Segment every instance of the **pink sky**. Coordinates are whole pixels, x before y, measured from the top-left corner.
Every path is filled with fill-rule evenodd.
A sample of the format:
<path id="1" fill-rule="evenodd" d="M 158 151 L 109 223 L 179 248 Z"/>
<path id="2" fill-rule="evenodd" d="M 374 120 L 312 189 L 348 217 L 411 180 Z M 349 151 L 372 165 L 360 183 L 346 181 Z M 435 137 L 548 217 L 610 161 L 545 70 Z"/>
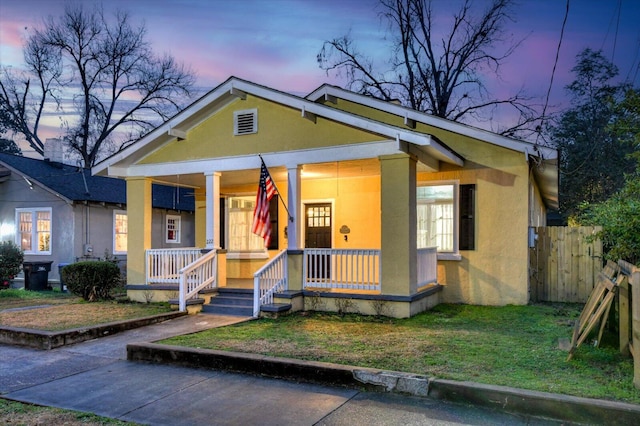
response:
<path id="1" fill-rule="evenodd" d="M 144 21 L 153 47 L 157 53 L 166 52 L 193 69 L 198 76 L 198 85 L 207 91 L 232 75 L 280 90 L 305 95 L 325 82 L 341 85 L 341 80 L 326 75 L 317 65 L 316 56 L 324 41 L 350 32 L 362 52 L 386 59 L 389 45 L 383 40 L 385 26 L 378 17 L 378 0 L 136 0 L 110 0 L 102 2 L 107 13 L 119 8 L 129 11 L 135 22 Z M 621 11 L 618 23 L 618 0 L 572 0 L 558 65 L 551 95 L 551 103 L 558 107 L 568 107 L 563 88 L 574 78 L 571 73 L 576 54 L 584 48 L 601 49 L 619 67 L 622 78 L 630 76 L 637 87 L 640 80 L 638 65 L 640 58 L 640 2 L 636 0 L 621 0 Z M 509 28 L 516 39 L 526 38 L 515 54 L 510 57 L 502 69 L 502 82 L 488 77 L 487 85 L 496 97 L 505 96 L 522 88 L 530 95 L 543 99 L 548 87 L 566 5 L 565 0 L 519 0 L 514 10 L 515 22 Z M 57 16 L 64 6 L 64 0 L 0 0 L 0 65 L 20 67 L 22 63 L 22 41 L 28 31 L 49 15 Z M 448 4 L 448 0 L 433 0 L 436 10 Z M 84 0 L 83 4 L 101 3 L 96 0 Z M 487 0 L 475 0 L 478 5 L 486 4 Z"/>

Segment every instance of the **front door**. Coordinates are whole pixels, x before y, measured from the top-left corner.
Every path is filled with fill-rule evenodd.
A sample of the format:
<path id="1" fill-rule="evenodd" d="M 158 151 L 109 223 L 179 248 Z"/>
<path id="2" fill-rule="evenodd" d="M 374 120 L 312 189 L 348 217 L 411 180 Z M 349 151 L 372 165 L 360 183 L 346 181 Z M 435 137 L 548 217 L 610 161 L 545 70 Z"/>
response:
<path id="1" fill-rule="evenodd" d="M 313 204 L 305 204 L 305 248 L 331 248 L 331 227 L 332 215 L 330 203 L 315 203 Z M 308 279 L 319 278 L 328 278 L 330 275 L 330 256 L 318 254 L 309 257 L 308 274 Z"/>

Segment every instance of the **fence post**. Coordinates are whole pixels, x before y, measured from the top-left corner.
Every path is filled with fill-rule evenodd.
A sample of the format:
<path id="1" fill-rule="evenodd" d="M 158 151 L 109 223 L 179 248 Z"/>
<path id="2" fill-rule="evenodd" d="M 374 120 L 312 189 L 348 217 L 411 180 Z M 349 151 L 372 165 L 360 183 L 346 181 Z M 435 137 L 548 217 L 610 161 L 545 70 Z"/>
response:
<path id="1" fill-rule="evenodd" d="M 623 278 L 619 278 L 618 296 L 619 330 L 619 347 L 621 355 L 630 356 L 629 346 L 630 340 L 630 331 L 629 327 L 630 323 L 629 291 L 629 280 L 622 275 Z"/>
<path id="2" fill-rule="evenodd" d="M 634 372 L 634 378 L 633 383 L 636 388 L 640 389 L 640 269 L 634 268 L 631 277 L 632 303 L 632 340 L 633 350 Z"/>

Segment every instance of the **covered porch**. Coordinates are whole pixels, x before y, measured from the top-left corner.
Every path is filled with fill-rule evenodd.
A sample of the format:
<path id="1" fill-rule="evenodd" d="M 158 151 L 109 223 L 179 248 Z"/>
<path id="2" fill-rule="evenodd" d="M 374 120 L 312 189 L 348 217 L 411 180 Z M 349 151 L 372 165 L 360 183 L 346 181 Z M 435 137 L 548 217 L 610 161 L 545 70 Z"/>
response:
<path id="1" fill-rule="evenodd" d="M 245 219 L 249 220 L 259 180 L 259 169 L 226 170 L 199 174 L 161 175 L 154 177 L 128 179 L 129 194 L 138 193 L 137 200 L 144 200 L 144 189 L 153 181 L 170 182 L 192 192 L 196 200 L 196 247 L 184 249 L 158 249 L 148 246 L 131 252 L 131 246 L 146 239 L 143 229 L 152 227 L 138 211 L 145 211 L 143 205 L 129 214 L 129 248 L 128 293 L 131 298 L 143 301 L 153 291 L 153 301 L 178 300 L 179 309 L 184 310 L 197 300 L 206 303 L 222 289 L 237 288 L 251 289 L 253 296 L 252 316 L 271 310 L 339 310 L 346 304 L 355 312 L 378 315 L 381 308 L 397 316 L 407 317 L 438 304 L 437 251 L 435 247 L 418 249 L 415 222 L 417 170 L 428 171 L 414 156 L 404 153 L 357 160 L 347 159 L 325 163 L 310 163 L 295 167 L 271 166 L 280 156 L 262 155 L 281 195 L 272 223 L 276 244 L 268 249 L 251 245 L 235 246 L 231 240 L 248 231 L 235 232 L 242 225 L 233 217 L 238 200 L 252 200 L 245 212 Z M 255 156 L 242 163 L 254 161 L 258 167 L 260 159 Z M 143 253 L 142 259 L 135 260 L 138 253 Z"/>
<path id="2" fill-rule="evenodd" d="M 405 305 L 409 302 L 422 300 L 433 306 L 437 300 L 437 249 L 433 247 L 417 250 L 417 293 L 412 297 L 384 295 L 381 290 L 380 250 L 350 249 L 307 249 L 294 253 L 284 250 L 271 259 L 250 278 L 227 278 L 224 283 L 219 280 L 218 258 L 224 258 L 224 254 L 215 250 L 187 249 L 150 249 L 146 251 L 146 283 L 142 292 L 176 290 L 179 309 L 184 312 L 190 304 L 210 303 L 211 299 L 221 289 L 243 290 L 252 294 L 252 316 L 257 317 L 266 312 L 282 312 L 304 310 L 340 311 L 346 309 L 351 312 L 368 314 L 393 316 L 396 310 L 393 305 Z M 300 290 L 289 288 L 289 262 L 299 262 L 301 256 L 303 265 Z M 132 290 L 139 286 L 132 285 Z"/>

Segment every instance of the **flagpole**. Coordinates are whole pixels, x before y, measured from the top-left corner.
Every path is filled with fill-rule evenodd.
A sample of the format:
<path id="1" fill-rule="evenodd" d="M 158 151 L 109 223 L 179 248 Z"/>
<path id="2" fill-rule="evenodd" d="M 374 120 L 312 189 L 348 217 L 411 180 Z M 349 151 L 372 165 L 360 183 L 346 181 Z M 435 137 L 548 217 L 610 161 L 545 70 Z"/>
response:
<path id="1" fill-rule="evenodd" d="M 291 215 L 277 187 L 274 180 L 272 179 L 271 179 L 274 186 L 279 199 L 280 199 L 287 213 L 290 222 L 294 222 L 294 218 Z M 262 165 L 264 165 L 268 173 L 268 169 L 260 153 L 258 155 L 261 161 Z"/>

